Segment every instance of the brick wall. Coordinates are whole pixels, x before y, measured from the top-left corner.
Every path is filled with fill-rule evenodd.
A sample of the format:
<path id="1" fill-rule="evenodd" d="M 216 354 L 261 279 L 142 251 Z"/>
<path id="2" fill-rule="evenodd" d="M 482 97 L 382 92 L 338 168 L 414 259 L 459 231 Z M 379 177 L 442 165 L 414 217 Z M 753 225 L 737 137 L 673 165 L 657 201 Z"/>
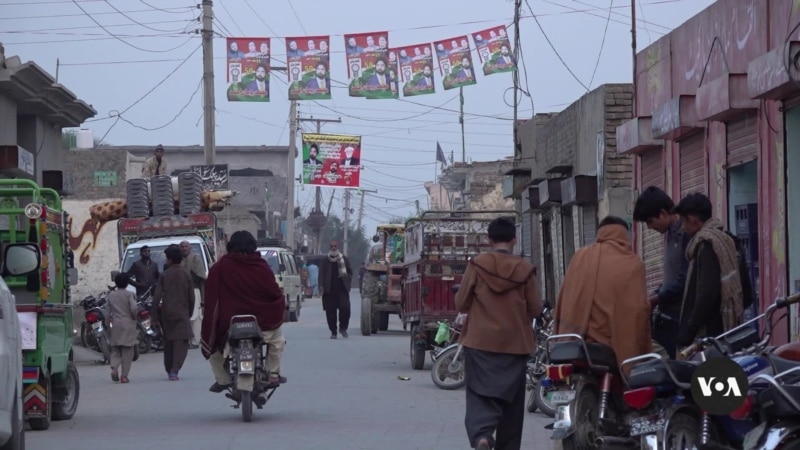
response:
<path id="1" fill-rule="evenodd" d="M 127 161 L 128 155 L 126 151 L 95 149 L 75 149 L 64 152 L 65 183 L 71 187 L 73 192 L 66 197 L 70 198 L 92 200 L 125 198 L 125 183 L 127 179 Z M 108 180 L 114 184 L 109 186 L 104 185 Z M 111 177 L 106 176 L 111 174 L 115 175 L 116 181 Z"/>
<path id="2" fill-rule="evenodd" d="M 616 150 L 616 128 L 632 118 L 633 87 L 629 84 L 616 84 L 606 86 L 605 105 L 605 159 L 604 163 L 605 189 L 620 187 L 632 188 L 633 184 L 633 166 L 634 160 L 631 155 L 619 155 Z"/>

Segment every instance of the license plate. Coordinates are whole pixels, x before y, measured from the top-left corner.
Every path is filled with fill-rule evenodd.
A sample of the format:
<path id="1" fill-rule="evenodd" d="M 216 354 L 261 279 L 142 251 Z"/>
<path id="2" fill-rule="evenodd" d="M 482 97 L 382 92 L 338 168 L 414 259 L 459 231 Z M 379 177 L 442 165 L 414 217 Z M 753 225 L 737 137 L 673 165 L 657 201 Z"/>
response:
<path id="1" fill-rule="evenodd" d="M 648 434 L 656 433 L 664 429 L 666 425 L 666 420 L 663 413 L 659 412 L 660 413 L 650 414 L 632 418 L 630 422 L 630 436 L 633 437 Z"/>
<path id="2" fill-rule="evenodd" d="M 756 448 L 760 439 L 766 428 L 767 423 L 762 423 L 752 430 L 746 434 L 743 444 L 743 449 L 748 450 Z"/>
<path id="3" fill-rule="evenodd" d="M 575 399 L 576 393 L 574 390 L 566 390 L 564 391 L 552 391 L 547 394 L 550 402 L 556 405 L 566 404 Z"/>

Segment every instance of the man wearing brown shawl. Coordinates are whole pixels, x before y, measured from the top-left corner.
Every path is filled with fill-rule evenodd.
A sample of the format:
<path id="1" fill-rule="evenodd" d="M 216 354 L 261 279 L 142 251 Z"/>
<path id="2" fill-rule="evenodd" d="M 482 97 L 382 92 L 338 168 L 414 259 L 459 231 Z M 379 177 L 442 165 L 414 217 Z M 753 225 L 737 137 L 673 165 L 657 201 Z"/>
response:
<path id="1" fill-rule="evenodd" d="M 167 259 L 164 272 L 158 281 L 153 298 L 153 304 L 157 305 L 158 315 L 164 335 L 164 366 L 170 380 L 175 381 L 179 380 L 179 373 L 186 359 L 189 348 L 189 342 L 193 337 L 190 319 L 194 306 L 195 298 L 192 280 L 189 275 L 181 266 L 182 256 L 178 245 L 170 245 L 164 252 Z"/>
<path id="2" fill-rule="evenodd" d="M 338 248 L 338 242 L 332 241 L 326 258 L 321 261 L 319 272 L 319 286 L 322 297 L 322 303 L 331 334 L 330 339 L 337 339 L 337 311 L 338 313 L 338 331 L 343 338 L 348 338 L 348 329 L 351 313 L 351 309 L 349 293 L 350 292 L 353 272 L 349 262 L 349 258 L 340 252 Z"/>
<path id="3" fill-rule="evenodd" d="M 690 345 L 697 338 L 718 335 L 740 324 L 743 318 L 743 289 L 740 272 L 740 263 L 735 242 L 731 236 L 724 231 L 724 226 L 719 220 L 712 218 L 712 205 L 708 197 L 702 194 L 697 193 L 688 195 L 680 201 L 674 211 L 680 216 L 685 231 L 692 236 L 687 248 L 687 258 L 689 262 L 686 285 L 680 317 L 680 326 L 677 343 L 680 348 Z"/>
<path id="4" fill-rule="evenodd" d="M 627 222 L 615 216 L 608 216 L 600 222 L 595 243 L 581 249 L 573 256 L 563 281 L 555 312 L 555 334 L 579 334 L 588 341 L 610 346 L 614 351 L 618 364 L 629 358 L 653 351 L 649 318 L 650 306 L 647 300 L 644 263 L 633 251 Z"/>

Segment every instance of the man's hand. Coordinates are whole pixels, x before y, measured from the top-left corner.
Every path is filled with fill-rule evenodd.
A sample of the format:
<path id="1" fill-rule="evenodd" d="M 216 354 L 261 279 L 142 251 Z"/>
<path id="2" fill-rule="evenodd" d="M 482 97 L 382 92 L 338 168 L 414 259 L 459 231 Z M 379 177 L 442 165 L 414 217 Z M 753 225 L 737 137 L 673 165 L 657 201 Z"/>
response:
<path id="1" fill-rule="evenodd" d="M 651 311 L 655 309 L 656 306 L 658 306 L 659 300 L 659 298 L 657 294 L 653 294 L 648 297 L 648 302 L 650 306 L 651 310 Z"/>

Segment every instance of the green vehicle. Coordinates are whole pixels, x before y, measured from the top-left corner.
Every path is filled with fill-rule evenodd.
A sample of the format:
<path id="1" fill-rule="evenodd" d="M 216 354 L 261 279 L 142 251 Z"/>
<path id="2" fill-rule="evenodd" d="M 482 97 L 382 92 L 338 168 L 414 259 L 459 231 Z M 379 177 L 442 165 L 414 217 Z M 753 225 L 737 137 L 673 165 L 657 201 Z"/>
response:
<path id="1" fill-rule="evenodd" d="M 73 307 L 69 287 L 78 281 L 68 240 L 67 213 L 63 211 L 61 199 L 55 190 L 39 187 L 34 181 L 19 179 L 1 179 L 0 184 L 0 241 L 4 245 L 14 243 L 30 243 L 37 251 L 38 267 L 28 275 L 6 277 L 5 281 L 15 297 L 22 338 L 23 378 L 23 406 L 25 419 L 33 430 L 47 430 L 52 420 L 67 420 L 73 417 L 77 409 L 79 397 L 79 376 L 73 360 Z"/>

